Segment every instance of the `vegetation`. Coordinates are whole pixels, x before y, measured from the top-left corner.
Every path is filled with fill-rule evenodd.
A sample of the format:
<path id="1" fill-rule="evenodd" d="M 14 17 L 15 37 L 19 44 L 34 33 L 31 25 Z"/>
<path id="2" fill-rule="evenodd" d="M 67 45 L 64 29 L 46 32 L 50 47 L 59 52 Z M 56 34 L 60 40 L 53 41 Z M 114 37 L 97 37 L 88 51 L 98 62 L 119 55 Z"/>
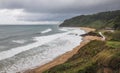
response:
<path id="1" fill-rule="evenodd" d="M 109 46 L 115 48 L 120 48 L 120 42 L 116 41 L 107 41 L 107 46 Z"/>
<path id="2" fill-rule="evenodd" d="M 106 40 L 111 40 L 113 35 L 113 32 L 107 31 L 106 31 L 104 32 L 103 33 L 106 38 L 107 36 Z"/>
<path id="3" fill-rule="evenodd" d="M 119 17 L 115 17 L 117 18 L 115 19 L 113 28 L 116 30 L 120 30 L 120 16 L 117 16 Z"/>
<path id="4" fill-rule="evenodd" d="M 83 36 L 87 36 L 88 35 L 101 37 L 101 36 L 98 32 L 92 31 L 85 34 L 80 35 Z"/>
<path id="5" fill-rule="evenodd" d="M 116 41 L 120 41 L 120 31 L 116 30 L 114 32 L 106 31 L 105 30 L 104 34 L 107 38 L 107 40 Z"/>
<path id="6" fill-rule="evenodd" d="M 72 18 L 64 21 L 60 26 L 74 26 L 74 27 L 78 26 L 83 27 L 81 26 L 88 27 L 92 27 L 97 29 L 98 30 L 94 32 L 90 32 L 83 35 L 80 36 L 83 36 L 89 35 L 101 37 L 98 33 L 98 31 L 101 31 L 107 39 L 105 40 L 107 41 L 102 41 L 94 40 L 90 42 L 81 48 L 80 47 L 79 51 L 64 63 L 56 66 L 42 73 L 120 73 L 120 10 L 118 10 L 116 11 L 103 12 L 91 15 L 83 15 Z M 110 31 L 112 28 L 113 32 L 109 31 L 108 31 L 110 28 Z M 107 29 L 107 30 L 103 30 L 103 28 Z"/>
<path id="7" fill-rule="evenodd" d="M 103 73 L 104 68 L 106 68 L 106 67 L 111 69 L 113 71 L 110 73 L 118 73 L 120 66 L 120 49 L 112 47 L 107 46 L 106 43 L 107 42 L 99 41 L 93 40 L 95 41 L 92 41 L 86 45 L 81 48 L 77 53 L 66 62 L 57 66 L 54 67 L 42 73 Z"/>
<path id="8" fill-rule="evenodd" d="M 92 27 L 98 29 L 105 28 L 109 28 L 107 27 L 111 28 L 120 29 L 120 10 L 116 10 L 118 11 L 113 11 L 103 12 L 91 15 L 83 15 L 71 18 L 64 21 L 60 26 L 61 26 L 68 27 L 66 26 L 72 27 L 70 26 L 74 27 L 78 27 L 76 26 L 83 27 Z"/>
<path id="9" fill-rule="evenodd" d="M 116 41 L 120 41 L 120 31 L 115 31 L 112 35 L 112 40 Z"/>

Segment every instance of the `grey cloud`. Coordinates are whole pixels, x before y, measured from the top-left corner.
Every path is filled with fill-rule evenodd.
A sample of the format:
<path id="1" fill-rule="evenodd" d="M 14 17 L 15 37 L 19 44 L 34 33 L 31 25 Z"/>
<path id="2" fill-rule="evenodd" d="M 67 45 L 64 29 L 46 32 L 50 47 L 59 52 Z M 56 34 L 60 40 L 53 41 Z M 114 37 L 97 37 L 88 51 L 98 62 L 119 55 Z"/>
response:
<path id="1" fill-rule="evenodd" d="M 101 11 L 105 9 L 108 9 L 112 7 L 113 9 L 115 8 L 120 9 L 120 0 L 0 0 L 0 7 L 3 8 L 8 8 L 13 9 L 18 8 L 22 8 L 29 12 L 36 12 L 45 13 L 43 12 L 48 13 L 73 13 L 73 12 L 77 13 L 85 11 L 90 8 L 96 9 L 92 11 L 96 11 L 97 7 L 98 9 L 98 6 Z M 115 7 L 117 6 L 119 5 L 119 7 Z"/>
<path id="2" fill-rule="evenodd" d="M 65 14 L 67 13 L 61 14 L 53 14 L 51 13 L 39 14 L 34 13 L 34 14 L 27 15 L 23 16 L 19 16 L 19 20 L 32 21 L 47 21 L 45 20 L 50 21 L 62 21 L 68 18 L 70 18 L 74 16 L 81 15 L 79 14 Z"/>
<path id="3" fill-rule="evenodd" d="M 10 9 L 24 9 L 26 13 L 31 13 L 31 15 L 28 15 L 19 17 L 20 20 L 30 20 L 35 21 L 44 20 L 42 21 L 47 20 L 62 20 L 66 18 L 68 18 L 75 15 L 82 14 L 87 14 L 99 12 L 105 11 L 114 10 L 120 9 L 120 0 L 0 0 L 0 7 L 1 9 L 5 8 Z M 43 14 L 44 12 L 46 14 Z M 43 15 L 41 16 L 42 13 Z"/>

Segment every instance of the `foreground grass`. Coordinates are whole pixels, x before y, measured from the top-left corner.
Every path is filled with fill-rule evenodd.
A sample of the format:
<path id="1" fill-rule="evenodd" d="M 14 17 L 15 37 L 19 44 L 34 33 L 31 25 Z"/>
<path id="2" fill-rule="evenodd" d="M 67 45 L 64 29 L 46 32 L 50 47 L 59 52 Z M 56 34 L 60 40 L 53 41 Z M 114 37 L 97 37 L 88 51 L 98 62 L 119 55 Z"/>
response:
<path id="1" fill-rule="evenodd" d="M 109 46 L 115 48 L 120 48 L 120 42 L 118 41 L 107 41 L 107 46 Z"/>
<path id="2" fill-rule="evenodd" d="M 113 47 L 106 46 L 106 42 L 101 41 L 97 41 L 96 40 L 92 41 L 86 45 L 81 48 L 77 53 L 66 62 L 62 64 L 56 66 L 42 73 L 104 73 L 104 71 L 103 71 L 105 67 L 110 68 L 112 71 L 112 73 L 117 73 L 119 71 L 120 65 L 120 49 Z"/>

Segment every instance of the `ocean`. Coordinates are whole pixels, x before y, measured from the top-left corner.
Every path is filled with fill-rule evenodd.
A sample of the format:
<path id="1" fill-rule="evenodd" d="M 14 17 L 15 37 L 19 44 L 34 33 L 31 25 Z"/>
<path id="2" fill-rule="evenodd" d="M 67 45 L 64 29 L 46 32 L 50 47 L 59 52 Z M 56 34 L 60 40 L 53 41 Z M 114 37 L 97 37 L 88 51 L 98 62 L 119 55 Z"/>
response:
<path id="1" fill-rule="evenodd" d="M 58 25 L 0 25 L 0 73 L 9 73 L 24 72 L 25 70 L 35 68 L 35 67 L 40 66 L 47 63 L 51 61 L 57 57 L 71 50 L 78 45 L 79 45 L 82 40 L 82 38 L 80 35 L 85 33 L 85 31 L 81 30 L 78 28 L 66 28 L 68 27 L 59 28 Z"/>

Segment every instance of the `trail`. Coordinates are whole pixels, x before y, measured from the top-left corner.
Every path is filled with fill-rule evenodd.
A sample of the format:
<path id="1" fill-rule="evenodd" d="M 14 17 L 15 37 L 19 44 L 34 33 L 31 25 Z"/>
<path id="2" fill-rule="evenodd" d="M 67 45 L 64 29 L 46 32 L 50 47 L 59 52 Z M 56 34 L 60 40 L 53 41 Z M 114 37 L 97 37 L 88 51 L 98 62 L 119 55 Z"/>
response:
<path id="1" fill-rule="evenodd" d="M 103 42 L 105 39 L 106 39 L 104 35 L 100 32 L 99 33 L 102 37 Z"/>

